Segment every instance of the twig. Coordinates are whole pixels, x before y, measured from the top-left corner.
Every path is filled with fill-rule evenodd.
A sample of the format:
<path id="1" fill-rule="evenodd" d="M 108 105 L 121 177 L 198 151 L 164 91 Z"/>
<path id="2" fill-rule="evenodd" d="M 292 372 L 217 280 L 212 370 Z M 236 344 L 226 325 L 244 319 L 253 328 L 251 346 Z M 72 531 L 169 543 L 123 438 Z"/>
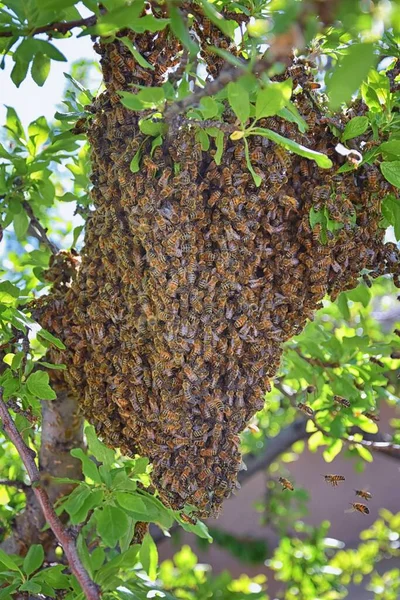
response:
<path id="1" fill-rule="evenodd" d="M 0 485 L 8 487 L 14 487 L 20 490 L 25 491 L 31 486 L 29 486 L 23 482 L 18 480 L 10 480 L 6 479 L 4 480 L 0 480 Z"/>
<path id="2" fill-rule="evenodd" d="M 223 69 L 218 77 L 214 80 L 210 82 L 203 88 L 179 101 L 175 102 L 168 107 L 164 114 L 166 121 L 171 121 L 178 115 L 185 112 L 189 107 L 198 105 L 203 97 L 215 95 L 225 87 L 228 83 L 236 81 L 238 79 L 249 70 L 249 63 L 243 62 L 243 68 L 241 69 L 234 65 L 230 65 Z M 273 64 L 273 60 L 264 58 L 256 60 L 250 72 L 256 73 L 260 73 L 269 69 Z"/>
<path id="3" fill-rule="evenodd" d="M 28 202 L 25 199 L 22 203 L 22 205 L 29 217 L 34 236 L 42 243 L 46 245 L 53 254 L 57 254 L 58 250 L 57 246 L 47 237 L 47 231 L 40 223 L 34 214 L 32 208 Z"/>
<path id="4" fill-rule="evenodd" d="M 63 548 L 69 564 L 71 571 L 77 579 L 88 600 L 99 600 L 100 596 L 99 591 L 96 585 L 90 578 L 87 572 L 82 564 L 78 555 L 74 540 L 66 531 L 62 523 L 57 515 L 45 489 L 41 485 L 40 474 L 35 462 L 35 454 L 31 449 L 27 447 L 12 419 L 3 400 L 3 391 L 0 387 L 0 416 L 2 420 L 4 430 L 16 448 L 26 469 L 32 484 L 33 491 L 51 528 L 60 544 Z"/>
<path id="5" fill-rule="evenodd" d="M 97 21 L 97 15 L 92 15 L 92 16 L 67 22 L 55 22 L 35 28 L 31 31 L 26 30 L 14 30 L 0 31 L 0 37 L 10 37 L 22 35 L 27 35 L 32 36 L 44 33 L 49 33 L 53 32 L 65 34 L 75 27 L 89 27 L 95 25 Z"/>

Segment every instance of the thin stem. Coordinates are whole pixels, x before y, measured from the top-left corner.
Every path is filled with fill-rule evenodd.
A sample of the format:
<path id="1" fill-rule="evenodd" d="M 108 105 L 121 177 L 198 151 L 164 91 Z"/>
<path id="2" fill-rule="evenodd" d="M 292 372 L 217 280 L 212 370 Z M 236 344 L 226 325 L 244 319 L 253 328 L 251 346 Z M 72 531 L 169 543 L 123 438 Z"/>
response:
<path id="1" fill-rule="evenodd" d="M 53 32 L 65 34 L 76 27 L 89 27 L 95 25 L 97 20 L 97 15 L 92 15 L 92 16 L 67 22 L 55 22 L 35 28 L 31 31 L 17 30 L 0 31 L 0 37 L 9 37 L 25 35 L 33 36 L 44 33 L 49 33 Z"/>
<path id="2" fill-rule="evenodd" d="M 57 246 L 47 237 L 47 231 L 40 223 L 34 214 L 32 208 L 28 202 L 25 199 L 22 203 L 24 209 L 29 217 L 33 235 L 42 243 L 48 247 L 52 254 L 57 254 L 58 250 Z"/>
<path id="3" fill-rule="evenodd" d="M 45 489 L 41 487 L 40 473 L 35 462 L 36 453 L 27 446 L 24 441 L 14 423 L 8 411 L 3 399 L 3 391 L 0 387 L 0 416 L 2 420 L 4 430 L 16 448 L 26 469 L 31 482 L 33 491 L 40 505 L 44 515 L 59 543 L 63 548 L 69 564 L 71 571 L 77 579 L 87 599 L 88 600 L 100 600 L 100 596 L 98 588 L 95 583 L 91 580 L 86 570 L 80 560 L 74 540 L 67 532 L 62 523 L 57 515 Z"/>

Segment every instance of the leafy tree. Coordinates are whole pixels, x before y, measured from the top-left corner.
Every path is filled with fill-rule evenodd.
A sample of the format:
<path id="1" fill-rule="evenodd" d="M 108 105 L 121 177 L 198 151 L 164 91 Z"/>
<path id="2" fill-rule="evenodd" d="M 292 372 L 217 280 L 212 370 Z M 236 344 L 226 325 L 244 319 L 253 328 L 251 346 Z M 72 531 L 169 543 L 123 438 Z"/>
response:
<path id="1" fill-rule="evenodd" d="M 191 503 L 177 507 L 156 483 L 156 467 L 110 434 L 114 424 L 110 421 L 106 432 L 93 426 L 106 415 L 92 415 L 93 424 L 85 424 L 80 409 L 78 364 L 83 360 L 78 348 L 67 365 L 60 359 L 69 347 L 62 325 L 46 326 L 40 310 L 53 297 L 61 325 L 70 318 L 63 299 L 67 297 L 82 255 L 105 239 L 90 240 L 88 232 L 101 192 L 85 134 L 90 138 L 96 112 L 116 111 L 115 131 L 117 139 L 130 119 L 139 125 L 140 143 L 113 158 L 116 168 L 139 174 L 153 167 L 157 149 L 170 147 L 185 128 L 203 153 L 220 166 L 231 142 L 243 161 L 243 177 L 262 190 L 265 168 L 261 168 L 252 142 L 278 150 L 282 160 L 299 155 L 333 177 L 352 172 L 356 181 L 367 181 L 369 219 L 392 237 L 383 253 L 388 269 L 366 270 L 336 289 L 318 312 L 308 311 L 284 346 L 283 358 L 263 407 L 241 437 L 247 471 L 241 471 L 240 482 L 259 469 L 269 469 L 268 495 L 259 507 L 267 521 L 282 535 L 279 547 L 267 557 L 269 565 L 283 585 L 282 598 L 344 599 L 349 582 L 360 583 L 366 579 L 375 599 L 392 600 L 399 596 L 400 576 L 398 568 L 379 574 L 375 565 L 388 556 L 399 557 L 400 516 L 382 510 L 379 519 L 362 533 L 362 543 L 352 551 L 328 537 L 328 522 L 312 529 L 301 522 L 307 508 L 307 493 L 299 487 L 283 493 L 277 479 L 286 475 L 278 460 L 307 447 L 322 452 L 327 464 L 344 452 L 360 471 L 376 452 L 398 458 L 400 450 L 399 420 L 395 420 L 392 436 L 378 433 L 379 403 L 397 404 L 400 336 L 384 329 L 374 316 L 375 307 L 393 307 L 394 285 L 400 284 L 396 240 L 400 240 L 400 184 L 399 55 L 400 9 L 397 3 L 330 2 L 270 1 L 123 1 L 16 0 L 0 3 L 0 46 L 4 61 L 13 61 L 12 81 L 18 88 L 29 72 L 39 87 L 45 85 L 52 63 L 66 61 L 55 41 L 77 35 L 91 35 L 101 55 L 105 84 L 121 81 L 109 107 L 90 88 L 87 65 L 77 64 L 67 77 L 63 105 L 54 116 L 40 116 L 25 129 L 13 107 L 8 107 L 0 155 L 1 236 L 4 279 L 0 284 L 1 364 L 0 413 L 3 430 L 1 452 L 1 501 L 0 598 L 210 598 L 269 598 L 264 576 L 233 580 L 229 574 L 213 576 L 199 564 L 188 546 L 159 566 L 155 537 L 176 525 L 210 543 L 212 537 Z M 336 235 L 355 235 L 356 211 L 336 214 L 337 205 L 316 199 L 308 214 L 310 236 L 327 249 Z M 256 543 L 247 546 L 228 532 L 214 531 L 215 540 L 237 554 L 264 560 L 266 549 Z M 174 65 L 165 66 L 162 46 L 156 54 L 142 50 L 139 36 L 177 48 Z M 319 126 L 341 146 L 322 149 L 299 142 Z M 129 90 L 118 70 L 123 56 L 139 75 Z M 63 217 L 66 203 L 72 203 L 81 219 Z M 342 264 L 329 264 L 336 274 L 356 258 L 349 256 Z M 286 195 L 287 216 L 298 208 Z M 174 176 L 184 178 L 178 160 L 174 160 Z M 309 113 L 302 115 L 300 98 L 307 98 Z M 109 294 L 99 277 L 97 294 Z M 232 186 L 228 172 L 220 189 Z M 111 68 L 106 56 L 114 43 Z M 108 377 L 106 371 L 95 374 L 100 382 Z M 115 253 L 123 255 L 123 235 Z"/>

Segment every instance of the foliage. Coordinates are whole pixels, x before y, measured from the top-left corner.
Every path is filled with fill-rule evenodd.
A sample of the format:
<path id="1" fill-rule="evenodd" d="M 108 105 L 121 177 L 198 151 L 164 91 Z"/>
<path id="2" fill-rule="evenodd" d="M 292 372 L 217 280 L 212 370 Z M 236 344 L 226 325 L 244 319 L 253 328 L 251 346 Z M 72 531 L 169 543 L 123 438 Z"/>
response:
<path id="1" fill-rule="evenodd" d="M 237 119 L 230 137 L 243 147 L 248 168 L 258 186 L 261 178 L 253 168 L 246 143 L 250 135 L 262 136 L 329 169 L 330 157 L 260 125 L 262 119 L 278 116 L 294 123 L 302 133 L 308 128 L 293 101 L 297 92 L 292 78 L 272 82 L 271 77 L 284 71 L 278 60 L 255 77 L 254 64 L 264 56 L 265 45 L 294 24 L 302 11 L 301 2 L 272 0 L 200 1 L 195 3 L 229 40 L 242 35 L 238 55 L 208 43 L 211 55 L 243 70 L 243 74 L 190 106 L 193 81 L 202 89 L 199 48 L 189 29 L 195 16 L 184 14 L 177 2 L 166 2 L 167 14 L 142 14 L 144 1 L 104 0 L 105 12 L 92 0 L 77 3 L 72 0 L 16 0 L 0 3 L 0 48 L 6 61 L 13 61 L 12 80 L 18 88 L 29 72 L 39 86 L 45 85 L 52 61 L 63 63 L 67 57 L 57 48 L 57 39 L 73 36 L 66 22 L 81 21 L 80 35 L 114 36 L 122 28 L 156 33 L 167 28 L 179 39 L 189 60 L 179 81 L 121 93 L 121 103 L 139 115 L 141 131 L 152 139 L 152 152 L 168 134 L 166 113 L 178 102 L 187 103 L 186 116 L 204 152 L 216 144 L 215 162 L 222 158 L 225 132 L 219 127 L 228 105 Z M 0 193 L 3 271 L 5 278 L 0 285 L 0 349 L 3 357 L 0 380 L 3 396 L 27 445 L 40 447 L 41 401 L 56 399 L 47 373 L 64 367 L 46 362 L 46 349 L 62 343 L 35 323 L 27 303 L 35 296 L 45 294 L 49 284 L 45 275 L 51 255 L 48 238 L 62 249 L 80 246 L 85 219 L 90 216 L 90 157 L 84 136 L 75 127 L 91 118 L 90 105 L 95 95 L 88 77 L 88 66 L 79 64 L 67 76 L 63 104 L 53 118 L 38 116 L 25 130 L 14 108 L 9 106 L 0 151 Z M 328 300 L 302 333 L 286 343 L 281 370 L 254 427 L 243 433 L 243 453 L 258 456 L 300 417 L 298 402 L 309 405 L 306 442 L 301 441 L 280 456 L 288 463 L 306 446 L 329 462 L 344 452 L 360 471 L 373 457 L 373 449 L 365 438 L 378 432 L 378 424 L 365 413 L 376 415 L 383 401 L 397 406 L 400 337 L 384 330 L 374 316 L 379 307 L 393 308 L 395 291 L 391 281 L 383 277 L 370 284 L 367 272 L 356 289 L 342 293 L 334 303 Z M 150 486 L 151 469 L 144 457 L 123 458 L 97 440 L 94 428 L 86 427 L 87 452 L 76 448 L 70 453 L 82 463 L 83 480 L 58 479 L 74 485 L 73 492 L 58 501 L 56 508 L 75 532 L 79 556 L 90 577 L 102 588 L 103 598 L 146 598 L 150 595 L 168 598 L 268 598 L 264 577 L 232 579 L 228 572 L 214 577 L 186 545 L 172 560 L 158 565 L 157 546 L 148 532 L 141 543 L 135 543 L 135 523 L 152 523 L 165 532 L 176 523 L 209 543 L 211 536 L 203 522 L 194 523 L 162 505 Z M 310 68 L 320 81 L 325 119 L 347 149 L 362 152 L 362 163 L 345 162 L 341 172 L 376 163 L 389 183 L 400 189 L 400 95 L 396 61 L 399 57 L 400 9 L 398 3 L 371 3 L 367 13 L 358 2 L 341 2 L 335 26 L 320 32 L 317 18 L 310 18 L 301 55 L 307 42 L 316 65 Z M 312 529 L 301 521 L 307 513 L 307 493 L 300 488 L 283 496 L 276 482 L 284 467 L 272 462 L 266 496 L 256 508 L 281 535 L 281 541 L 267 563 L 286 589 L 285 598 L 334 600 L 346 597 L 348 584 L 365 582 L 376 600 L 394 600 L 400 593 L 400 570 L 377 571 L 377 564 L 390 556 L 399 557 L 400 517 L 382 509 L 380 518 L 361 534 L 362 543 L 355 549 L 344 549 L 342 542 L 328 537 L 328 522 Z M 70 600 L 84 597 L 77 581 L 63 563 L 48 565 L 42 545 L 34 544 L 25 557 L 0 552 L 0 599 L 10 598 L 17 591 L 56 597 L 62 590 Z M 26 505 L 22 486 L 0 485 L 0 520 L 2 537 L 12 534 L 14 518 Z M 265 559 L 265 547 L 252 540 L 252 546 L 228 532 L 215 531 L 215 541 L 246 560 L 252 556 L 259 562 Z M 3 478 L 27 483 L 19 455 L 4 435 L 0 449 L 0 467 Z M 400 205 L 393 193 L 382 202 L 382 228 L 392 227 L 392 236 L 400 240 Z M 364 101 L 368 109 L 365 115 L 354 114 L 341 131 L 334 115 L 354 98 Z M 312 227 L 321 223 L 324 236 L 338 225 L 326 210 L 309 214 Z M 153 67 L 125 35 L 125 44 L 142 68 Z M 139 171 L 143 156 L 141 147 L 131 158 L 131 171 Z M 400 419 L 396 419 L 392 442 L 400 444 Z M 335 395 L 348 400 L 350 406 L 334 404 Z M 64 217 L 71 205 L 77 214 Z M 49 40 L 36 35 L 49 30 Z M 40 240 L 35 222 L 43 225 Z M 238 15 L 247 19 L 238 27 Z M 83 17 L 82 4 L 91 16 Z"/>

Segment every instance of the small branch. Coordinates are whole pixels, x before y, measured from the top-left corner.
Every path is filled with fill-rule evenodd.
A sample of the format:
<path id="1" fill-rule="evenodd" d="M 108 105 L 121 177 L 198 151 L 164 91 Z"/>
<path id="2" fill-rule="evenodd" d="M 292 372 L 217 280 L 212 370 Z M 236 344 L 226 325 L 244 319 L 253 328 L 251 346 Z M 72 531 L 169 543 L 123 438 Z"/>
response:
<path id="1" fill-rule="evenodd" d="M 310 434 L 306 430 L 307 419 L 299 419 L 282 429 L 276 437 L 267 439 L 265 452 L 259 455 L 248 455 L 243 457 L 246 462 L 247 470 L 244 470 L 239 473 L 239 482 L 243 483 L 249 478 L 262 469 L 268 468 L 281 454 L 285 452 L 296 442 L 308 438 Z"/>
<path id="2" fill-rule="evenodd" d="M 32 208 L 28 202 L 25 199 L 22 203 L 24 209 L 29 216 L 30 220 L 31 227 L 33 231 L 33 235 L 42 243 L 48 247 L 52 254 L 57 254 L 58 250 L 57 246 L 52 242 L 51 242 L 47 236 L 47 231 L 40 223 L 34 214 Z"/>
<path id="3" fill-rule="evenodd" d="M 28 486 L 28 485 L 21 481 L 15 480 L 10 480 L 6 479 L 4 480 L 0 480 L 0 486 L 13 487 L 24 492 L 31 486 Z"/>
<path id="4" fill-rule="evenodd" d="M 28 448 L 15 425 L 11 417 L 3 400 L 2 388 L 0 388 L 0 416 L 2 420 L 4 430 L 16 448 L 26 469 L 32 484 L 33 491 L 51 528 L 55 535 L 59 543 L 63 548 L 69 564 L 71 571 L 77 579 L 88 600 L 100 600 L 100 595 L 97 586 L 90 578 L 87 572 L 82 564 L 78 555 L 74 540 L 66 531 L 62 523 L 57 515 L 46 491 L 41 485 L 40 474 L 35 462 L 35 452 Z"/>
<path id="5" fill-rule="evenodd" d="M 298 347 L 290 348 L 290 349 L 295 352 L 304 360 L 308 363 L 313 366 L 317 366 L 323 368 L 338 368 L 342 366 L 344 366 L 337 362 L 323 361 L 319 359 L 304 356 L 301 351 Z"/>
<path id="6" fill-rule="evenodd" d="M 249 69 L 249 63 L 243 62 L 243 68 L 241 69 L 234 65 L 230 65 L 225 68 L 216 79 L 210 82 L 203 88 L 179 101 L 175 102 L 168 107 L 164 114 L 166 121 L 171 121 L 178 115 L 185 112 L 189 107 L 198 105 L 203 97 L 208 96 L 213 96 L 223 89 L 228 83 L 233 82 L 240 78 L 242 75 L 250 70 L 254 73 L 260 73 L 269 69 L 274 64 L 272 59 L 261 58 L 255 62 L 253 68 Z"/>
<path id="7" fill-rule="evenodd" d="M 67 22 L 56 22 L 41 26 L 30 31 L 20 30 L 14 30 L 0 31 L 0 37 L 9 37 L 26 35 L 27 36 L 33 36 L 44 33 L 60 33 L 64 35 L 74 28 L 79 27 L 89 27 L 95 25 L 97 21 L 97 15 L 92 15 L 92 16 Z"/>

